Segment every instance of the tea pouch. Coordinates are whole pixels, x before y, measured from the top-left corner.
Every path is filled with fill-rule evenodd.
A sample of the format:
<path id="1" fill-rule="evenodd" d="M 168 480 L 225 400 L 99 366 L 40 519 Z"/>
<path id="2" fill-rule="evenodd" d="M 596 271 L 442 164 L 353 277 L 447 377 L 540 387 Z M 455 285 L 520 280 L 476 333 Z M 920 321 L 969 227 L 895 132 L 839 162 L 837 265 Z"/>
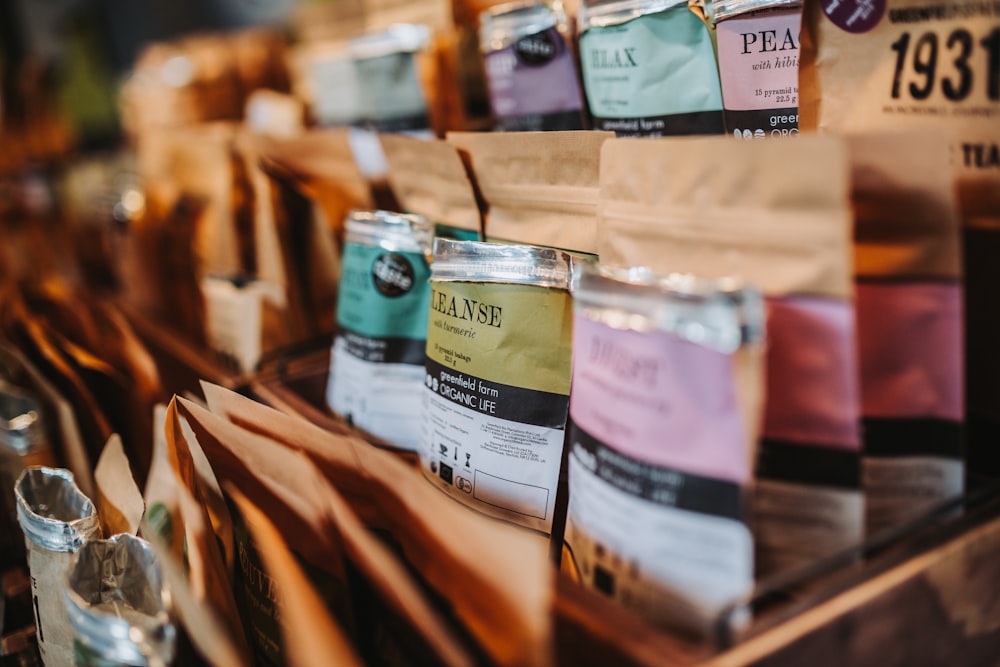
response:
<path id="1" fill-rule="evenodd" d="M 480 14 L 480 48 L 483 54 L 491 107 L 497 131 L 548 131 L 585 129 L 585 114 L 571 31 L 563 4 L 529 0 L 493 5 Z"/>
<path id="2" fill-rule="evenodd" d="M 807 563 L 857 543 L 862 538 L 864 510 L 860 482 L 859 391 L 854 316 L 851 300 L 851 222 L 846 149 L 831 138 L 801 137 L 796 142 L 736 142 L 726 139 L 608 142 L 603 149 L 599 247 L 602 262 L 620 266 L 646 266 L 658 272 L 680 272 L 713 278 L 737 276 L 759 287 L 767 298 L 766 397 L 757 463 L 753 521 L 757 572 L 762 575 Z"/>
<path id="3" fill-rule="evenodd" d="M 798 78 L 801 8 L 801 0 L 724 0 L 712 4 L 712 16 L 715 27 L 726 132 L 739 139 L 782 137 L 798 134 Z"/>
<path id="4" fill-rule="evenodd" d="M 388 551 L 370 534 L 360 528 L 337 495 L 306 457 L 265 437 L 242 428 L 191 404 L 182 404 L 205 447 L 228 482 L 259 501 L 281 525 L 284 539 L 298 556 L 306 572 L 364 655 L 393 654 L 401 664 L 425 664 L 432 661 L 466 665 L 469 661 L 462 646 Z M 262 546 L 254 540 L 254 532 L 250 526 L 247 534 L 240 536 L 240 567 L 261 567 Z M 270 599 L 251 605 L 253 624 L 273 638 L 271 620 L 261 618 L 261 611 L 272 609 L 274 623 L 280 622 L 280 608 Z M 304 521 L 314 527 L 301 528 Z M 316 555 L 323 560 L 318 566 Z"/>
<path id="5" fill-rule="evenodd" d="M 546 533 L 551 532 L 569 400 L 572 319 L 569 292 L 573 260 L 566 253 L 542 247 L 436 240 L 432 270 L 430 316 L 427 339 L 425 424 L 421 467 L 427 479 L 456 500 L 491 516 Z"/>
<path id="6" fill-rule="evenodd" d="M 260 574 L 269 578 L 275 590 L 273 603 L 280 611 L 279 617 L 284 645 L 287 649 L 286 664 L 292 667 L 318 667 L 331 664 L 350 666 L 364 664 L 355 651 L 346 633 L 329 613 L 323 601 L 285 543 L 282 534 L 269 517 L 234 487 L 228 490 L 253 536 L 254 543 L 260 546 L 264 567 Z"/>
<path id="7" fill-rule="evenodd" d="M 18 479 L 15 486 L 18 520 L 25 537 L 28 567 L 30 573 L 39 651 L 46 667 L 54 667 L 71 664 L 73 659 L 73 635 L 63 602 L 64 577 L 75 551 L 81 548 L 87 541 L 101 538 L 100 523 L 92 501 L 84 495 L 76 485 L 72 473 L 66 470 L 38 466 L 26 468 Z"/>
<path id="8" fill-rule="evenodd" d="M 522 243 L 553 247 L 586 254 L 596 254 L 596 206 L 599 183 L 600 148 L 612 134 L 607 132 L 546 132 L 542 133 L 449 133 L 448 141 L 456 146 L 469 163 L 476 183 L 487 207 L 484 229 L 487 241 Z"/>
<path id="9" fill-rule="evenodd" d="M 995 444 L 1000 433 L 1000 357 L 993 352 L 1000 333 L 1000 319 L 996 314 L 994 293 L 1000 270 L 997 260 L 1000 244 L 1000 122 L 1000 12 L 993 4 L 962 0 L 944 6 L 928 5 L 918 0 L 886 0 L 868 4 L 851 2 L 836 4 L 806 1 L 803 14 L 800 119 L 803 129 L 846 133 L 882 130 L 948 133 L 951 139 L 951 161 L 963 221 L 964 273 L 967 278 L 964 305 L 966 352 L 965 408 L 968 427 L 968 467 L 970 474 L 1000 475 L 1000 451 Z"/>
<path id="10" fill-rule="evenodd" d="M 450 143 L 439 140 L 421 140 L 403 135 L 384 134 L 379 136 L 388 164 L 387 179 L 404 212 L 421 215 L 435 223 L 435 235 L 460 240 L 481 240 L 482 217 L 469 175 L 455 147 Z"/>
<path id="11" fill-rule="evenodd" d="M 399 448 L 414 451 L 419 450 L 423 407 L 422 392 L 430 290 L 428 279 L 430 275 L 429 259 L 433 233 L 431 223 L 423 217 L 379 211 L 354 211 L 348 216 L 337 312 L 338 329 L 331 354 L 327 401 L 332 410 L 362 430 Z"/>
<path id="12" fill-rule="evenodd" d="M 62 578 L 65 583 L 65 607 L 73 632 L 73 664 L 77 667 L 103 667 L 107 665 L 131 665 L 142 667 L 173 664 L 176 653 L 176 629 L 169 615 L 170 596 L 166 589 L 154 550 L 146 541 L 129 534 L 121 534 L 109 538 L 87 541 L 75 555 L 67 573 Z"/>
<path id="13" fill-rule="evenodd" d="M 964 487 L 963 442 L 963 393 L 962 286 L 959 210 L 948 167 L 948 137 L 934 133 L 866 133 L 848 138 L 852 170 L 852 197 L 856 215 L 855 246 L 856 304 L 859 347 L 864 447 L 863 479 L 866 498 L 868 532 L 876 532 L 913 518 L 937 504 L 961 494 Z"/>
<path id="14" fill-rule="evenodd" d="M 55 438 L 53 445 L 57 460 L 65 462 L 68 469 L 73 472 L 77 485 L 88 498 L 94 496 L 94 485 L 91 463 L 82 439 L 81 430 L 71 404 L 39 370 L 22 353 L 0 337 L 0 364 L 12 377 L 18 383 L 34 391 L 34 396 L 41 401 L 42 418 L 48 421 L 49 427 L 47 433 Z M 46 465 L 44 461 L 31 459 L 31 465 Z"/>
<path id="15" fill-rule="evenodd" d="M 263 434 L 289 448 L 306 453 L 343 497 L 367 528 L 390 536 L 411 572 L 418 573 L 423 583 L 447 604 L 492 662 L 502 666 L 550 664 L 552 584 L 545 540 L 505 523 L 489 520 L 449 500 L 423 480 L 421 474 L 388 452 L 373 447 L 358 438 L 333 434 L 303 420 L 279 412 L 223 388 L 206 384 L 203 388 L 213 410 L 247 430 Z"/>
<path id="16" fill-rule="evenodd" d="M 335 130 L 313 131 L 287 139 L 259 138 L 244 144 L 245 155 L 252 165 L 251 179 L 260 204 L 255 222 L 258 245 L 258 279 L 279 284 L 285 291 L 285 312 L 265 316 L 264 333 L 274 332 L 274 341 L 283 336 L 283 343 L 298 342 L 333 329 L 344 219 L 351 209 L 371 207 L 371 190 L 355 163 L 347 133 Z M 265 350 L 275 349 L 272 345 L 265 344 Z"/>
<path id="17" fill-rule="evenodd" d="M 569 494 L 564 559 L 584 584 L 661 626 L 709 636 L 722 612 L 749 594 L 754 583 L 753 546 L 750 529 L 750 497 L 763 379 L 759 345 L 765 323 L 761 294 L 732 280 L 701 280 L 689 275 L 661 276 L 644 269 L 584 267 L 574 288 L 573 378 L 567 446 Z"/>
<path id="18" fill-rule="evenodd" d="M 579 17 L 579 49 L 585 93 L 594 129 L 613 131 L 619 136 L 656 136 L 724 133 L 719 73 L 712 36 L 700 6 L 683 0 L 592 0 L 582 4 Z"/>

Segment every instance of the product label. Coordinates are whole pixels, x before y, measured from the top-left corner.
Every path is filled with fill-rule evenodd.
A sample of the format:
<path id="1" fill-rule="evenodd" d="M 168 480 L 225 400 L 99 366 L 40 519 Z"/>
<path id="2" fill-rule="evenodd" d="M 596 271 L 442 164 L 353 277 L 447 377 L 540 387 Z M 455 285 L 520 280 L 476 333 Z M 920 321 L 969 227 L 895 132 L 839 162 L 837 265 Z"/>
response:
<path id="1" fill-rule="evenodd" d="M 717 42 L 726 131 L 738 138 L 761 138 L 786 136 L 798 134 L 798 76 L 801 9 L 789 10 L 765 10 L 740 17 L 723 20 L 717 26 Z"/>
<path id="2" fill-rule="evenodd" d="M 247 527 L 239 517 L 239 513 L 234 513 L 233 533 L 237 554 L 234 593 L 257 663 L 267 667 L 276 667 L 284 664 L 281 625 L 282 602 L 275 580 L 267 573 Z"/>
<path id="3" fill-rule="evenodd" d="M 497 129 L 503 131 L 583 130 L 582 97 L 572 52 L 562 35 L 555 27 L 523 38 L 513 44 L 485 55 L 485 67 L 492 109 Z"/>
<path id="4" fill-rule="evenodd" d="M 762 576 L 784 571 L 809 564 L 860 543 L 864 536 L 864 498 L 859 490 L 781 482 L 768 479 L 759 479 L 755 488 L 753 520 L 758 574 Z"/>
<path id="5" fill-rule="evenodd" d="M 764 575 L 828 555 L 857 543 L 863 536 L 864 511 L 860 465 L 860 407 L 854 313 L 850 304 L 842 300 L 805 297 L 768 298 L 766 384 L 767 388 L 764 425 L 757 466 L 758 480 L 754 501 L 754 521 L 759 575 Z"/>
<path id="6" fill-rule="evenodd" d="M 571 298 L 566 291 L 524 285 L 448 282 L 432 283 L 425 380 L 427 402 L 424 423 L 424 444 L 421 457 L 424 473 L 432 482 L 460 501 L 490 515 L 545 532 L 551 530 L 569 401 L 571 333 Z"/>
<path id="7" fill-rule="evenodd" d="M 749 590 L 753 582 L 753 550 L 741 488 L 750 478 L 750 447 L 737 402 L 733 358 L 665 333 L 643 333 L 616 329 L 578 315 L 574 323 L 574 357 L 569 446 L 569 508 L 566 542 L 578 572 L 585 583 L 660 624 L 681 624 L 703 631 L 722 607 Z"/>
<path id="8" fill-rule="evenodd" d="M 615 131 L 618 136 L 654 136 L 723 133 L 722 104 L 719 76 L 711 36 L 703 21 L 683 6 L 643 16 L 619 25 L 589 28 L 580 38 L 581 63 L 587 102 L 594 121 L 594 129 Z"/>
<path id="9" fill-rule="evenodd" d="M 362 101 L 363 117 L 372 123 L 374 129 L 381 132 L 400 132 L 430 128 L 428 104 L 419 78 L 416 53 L 395 53 L 356 61 L 357 74 Z"/>
<path id="10" fill-rule="evenodd" d="M 30 575 L 32 599 L 37 631 L 38 649 L 45 665 L 72 665 L 74 633 L 68 619 L 64 600 L 65 578 L 73 557 L 71 552 L 50 551 L 36 545 L 30 539 L 26 539 L 27 561 Z"/>
<path id="11" fill-rule="evenodd" d="M 426 259 L 419 253 L 395 252 L 348 242 L 344 251 L 337 317 L 339 329 L 333 347 L 327 397 L 330 408 L 360 428 L 403 448 L 415 451 L 419 448 L 422 407 L 423 362 L 425 353 L 429 291 L 429 269 Z"/>
<path id="12" fill-rule="evenodd" d="M 953 283 L 861 283 L 856 285 L 865 451 L 863 482 L 866 498 L 867 528 L 872 533 L 916 517 L 942 501 L 960 495 L 964 489 L 963 430 L 962 287 Z"/>

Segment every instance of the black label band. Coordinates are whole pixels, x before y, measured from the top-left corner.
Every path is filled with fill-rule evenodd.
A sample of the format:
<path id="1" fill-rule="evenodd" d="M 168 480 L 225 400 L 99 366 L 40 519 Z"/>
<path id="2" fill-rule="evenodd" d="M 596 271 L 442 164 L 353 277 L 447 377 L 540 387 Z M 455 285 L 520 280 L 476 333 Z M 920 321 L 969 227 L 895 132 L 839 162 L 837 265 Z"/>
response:
<path id="1" fill-rule="evenodd" d="M 564 395 L 518 387 L 487 381 L 455 370 L 426 357 L 426 383 L 430 390 L 454 403 L 483 414 L 510 421 L 561 430 L 565 428 L 568 413 L 569 397 Z"/>
<path id="2" fill-rule="evenodd" d="M 618 137 L 641 136 L 717 135 L 724 134 L 723 114 L 722 110 L 625 119 L 593 117 L 594 130 L 614 131 Z"/>
<path id="3" fill-rule="evenodd" d="M 381 363 L 395 363 L 415 365 L 422 365 L 425 357 L 426 349 L 426 340 L 417 340 L 399 337 L 389 338 L 378 338 L 360 335 L 342 328 L 337 334 L 338 338 L 344 341 L 347 353 L 363 361 Z"/>
<path id="4" fill-rule="evenodd" d="M 950 420 L 927 418 L 863 418 L 864 456 L 894 458 L 898 457 L 927 456 L 961 460 L 964 456 L 964 429 L 960 422 Z"/>
<path id="5" fill-rule="evenodd" d="M 498 118 L 495 127 L 497 131 L 507 132 L 526 131 L 564 131 L 585 129 L 582 110 L 565 111 L 543 114 L 530 114 L 514 117 Z"/>
<path id="6" fill-rule="evenodd" d="M 813 486 L 823 486 L 854 490 L 861 489 L 860 452 L 843 449 L 799 444 L 768 439 L 761 441 L 757 473 L 761 479 Z"/>
<path id="7" fill-rule="evenodd" d="M 580 464 L 605 482 L 629 494 L 657 504 L 738 521 L 746 523 L 743 498 L 740 486 L 733 482 L 709 478 L 637 461 L 619 453 L 603 444 L 571 421 L 569 436 L 570 455 Z"/>
<path id="8" fill-rule="evenodd" d="M 798 133 L 798 111 L 797 107 L 738 111 L 728 109 L 724 111 L 726 133 L 745 139 L 758 138 L 776 138 Z"/>

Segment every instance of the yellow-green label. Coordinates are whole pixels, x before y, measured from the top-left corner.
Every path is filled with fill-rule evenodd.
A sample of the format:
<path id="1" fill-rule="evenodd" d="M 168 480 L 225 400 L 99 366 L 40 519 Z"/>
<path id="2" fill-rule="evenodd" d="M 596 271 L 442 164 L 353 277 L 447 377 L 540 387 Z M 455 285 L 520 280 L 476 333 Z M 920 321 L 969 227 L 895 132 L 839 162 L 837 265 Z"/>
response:
<path id="1" fill-rule="evenodd" d="M 569 395 L 572 327 L 572 303 L 568 291 L 525 285 L 432 281 L 431 307 L 427 340 L 427 355 L 430 360 L 467 376 L 520 388 Z"/>

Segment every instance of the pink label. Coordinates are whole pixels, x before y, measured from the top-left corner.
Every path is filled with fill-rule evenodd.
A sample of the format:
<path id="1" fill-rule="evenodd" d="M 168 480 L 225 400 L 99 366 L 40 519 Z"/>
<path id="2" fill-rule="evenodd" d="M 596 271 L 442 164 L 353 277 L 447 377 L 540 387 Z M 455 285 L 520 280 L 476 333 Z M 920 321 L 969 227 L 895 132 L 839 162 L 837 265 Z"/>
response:
<path id="1" fill-rule="evenodd" d="M 857 284 L 857 316 L 862 385 L 863 415 L 870 417 L 927 417 L 958 420 L 963 418 L 963 387 L 962 290 L 958 284 L 927 283 L 889 284 Z"/>
<path id="2" fill-rule="evenodd" d="M 746 451 L 747 441 L 737 401 L 732 357 L 661 332 L 645 333 L 615 329 L 577 314 L 574 320 L 573 373 L 570 412 L 575 423 L 595 438 L 634 460 L 708 477 L 741 483 L 750 478 L 750 460 Z"/>
<path id="3" fill-rule="evenodd" d="M 724 108 L 739 111 L 794 109 L 798 103 L 799 37 L 801 10 L 765 11 L 748 16 L 721 21 L 717 26 L 718 53 Z"/>
<path id="4" fill-rule="evenodd" d="M 764 427 L 764 438 L 856 450 L 860 448 L 859 425 L 860 402 L 854 312 L 850 302 L 807 297 L 768 298 L 767 345 L 767 390 Z"/>

